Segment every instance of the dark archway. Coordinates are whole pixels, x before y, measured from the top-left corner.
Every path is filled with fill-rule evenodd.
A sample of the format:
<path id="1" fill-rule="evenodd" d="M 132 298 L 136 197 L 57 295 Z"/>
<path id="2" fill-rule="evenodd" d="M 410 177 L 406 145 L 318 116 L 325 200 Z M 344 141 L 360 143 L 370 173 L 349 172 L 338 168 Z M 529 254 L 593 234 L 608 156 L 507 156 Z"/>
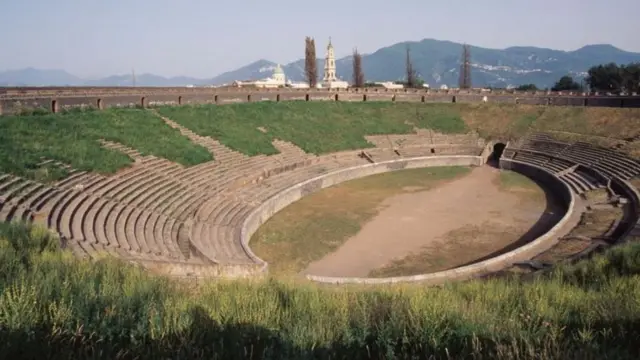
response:
<path id="1" fill-rule="evenodd" d="M 182 96 L 179 96 L 178 99 L 178 105 L 182 105 L 182 98 L 183 100 Z"/>
<path id="2" fill-rule="evenodd" d="M 339 94 L 336 93 L 334 96 L 334 100 L 337 101 L 339 101 Z"/>
<path id="3" fill-rule="evenodd" d="M 367 94 L 364 94 L 363 97 L 363 102 L 366 102 L 367 100 Z"/>
<path id="4" fill-rule="evenodd" d="M 502 156 L 507 145 L 501 142 L 498 142 L 493 145 L 493 150 L 487 160 L 487 164 L 492 166 L 499 167 L 499 163 L 500 159 Z"/>
<path id="5" fill-rule="evenodd" d="M 305 101 L 309 101 L 310 99 L 310 97 L 308 93 L 306 94 L 305 95 Z"/>
<path id="6" fill-rule="evenodd" d="M 424 103 L 426 102 L 426 98 L 423 94 L 421 97 L 421 102 Z"/>
<path id="7" fill-rule="evenodd" d="M 216 103 L 217 105 L 218 101 L 218 95 L 215 95 L 214 98 L 214 103 Z"/>
<path id="8" fill-rule="evenodd" d="M 456 103 L 456 99 L 457 100 L 455 95 L 454 97 L 453 95 L 452 99 L 452 103 Z"/>
<path id="9" fill-rule="evenodd" d="M 251 94 L 248 94 L 247 97 L 247 102 L 251 102 Z"/>
<path id="10" fill-rule="evenodd" d="M 277 102 L 280 102 L 280 94 L 277 94 L 276 99 Z"/>
<path id="11" fill-rule="evenodd" d="M 140 104 L 141 107 L 144 108 L 146 107 L 146 99 L 145 97 L 141 97 Z"/>
<path id="12" fill-rule="evenodd" d="M 58 110 L 58 105 L 57 100 L 52 100 L 51 103 L 51 109 L 52 113 L 57 113 L 59 109 Z"/>
<path id="13" fill-rule="evenodd" d="M 102 110 L 103 108 L 103 103 L 101 98 L 98 98 L 96 102 L 97 109 Z"/>

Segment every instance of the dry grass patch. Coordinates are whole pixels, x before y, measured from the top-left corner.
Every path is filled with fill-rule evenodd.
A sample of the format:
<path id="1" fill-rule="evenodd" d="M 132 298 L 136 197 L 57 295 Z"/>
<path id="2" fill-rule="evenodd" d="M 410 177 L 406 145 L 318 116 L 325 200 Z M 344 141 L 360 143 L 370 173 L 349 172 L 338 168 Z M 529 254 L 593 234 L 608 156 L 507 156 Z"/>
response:
<path id="1" fill-rule="evenodd" d="M 544 107 L 528 105 L 494 104 L 461 104 L 461 116 L 468 127 L 477 131 L 481 136 L 486 137 L 504 139 L 513 139 L 524 134 L 540 114 L 544 111 Z"/>
<path id="2" fill-rule="evenodd" d="M 599 188 L 601 189 L 596 189 L 591 191 L 585 192 L 584 195 L 589 202 L 593 204 L 598 203 L 605 203 L 607 202 L 609 198 L 609 194 L 607 189 L 605 188 Z"/>
<path id="3" fill-rule="evenodd" d="M 594 108 L 570 107 L 548 107 L 541 115 L 535 123 L 535 128 L 539 130 L 553 130 L 620 139 L 624 139 L 640 135 L 640 128 L 636 125 L 640 119 L 640 112 L 636 109 Z"/>
<path id="4" fill-rule="evenodd" d="M 589 212 L 583 214 L 579 224 L 570 232 L 569 236 L 584 236 L 592 238 L 604 235 L 609 229 L 614 221 L 622 218 L 624 213 L 622 208 L 612 207 L 605 209 L 594 209 Z"/>
<path id="5" fill-rule="evenodd" d="M 312 262 L 319 259 L 335 250 L 348 239 L 359 232 L 362 225 L 378 214 L 385 199 L 398 194 L 428 190 L 469 173 L 471 168 L 463 167 L 437 167 L 435 168 L 411 169 L 376 175 L 343 183 L 308 196 L 282 210 L 264 224 L 251 239 L 252 250 L 260 257 L 270 263 L 270 272 L 277 274 L 290 274 L 297 273 L 307 267 Z"/>
<path id="6" fill-rule="evenodd" d="M 577 238 L 566 238 L 560 240 L 557 244 L 547 251 L 535 257 L 534 260 L 543 262 L 556 263 L 566 259 L 570 256 L 574 255 L 584 250 L 591 245 L 592 242 L 588 240 Z"/>
<path id="7" fill-rule="evenodd" d="M 541 202 L 546 201 L 546 197 L 544 191 L 538 183 L 526 176 L 516 172 L 508 170 L 502 170 L 496 184 L 502 191 L 506 191 L 517 195 L 529 201 Z"/>
<path id="8" fill-rule="evenodd" d="M 394 261 L 378 269 L 373 270 L 368 276 L 373 277 L 379 277 L 408 276 L 429 273 L 451 269 L 489 257 L 493 256 L 493 253 L 500 252 L 519 239 L 523 229 L 517 226 L 506 226 L 497 222 L 490 221 L 479 226 L 467 225 L 452 231 L 435 244 L 424 247 L 422 251 Z"/>

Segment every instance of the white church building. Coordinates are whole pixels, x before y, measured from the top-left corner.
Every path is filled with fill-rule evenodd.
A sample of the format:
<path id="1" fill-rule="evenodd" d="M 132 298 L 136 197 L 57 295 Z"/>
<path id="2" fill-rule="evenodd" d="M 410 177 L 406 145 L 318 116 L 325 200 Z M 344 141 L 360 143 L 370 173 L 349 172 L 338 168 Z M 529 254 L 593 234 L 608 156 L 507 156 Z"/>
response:
<path id="1" fill-rule="evenodd" d="M 233 86 L 240 87 L 246 86 L 248 87 L 271 88 L 275 88 L 284 87 L 286 84 L 286 79 L 285 74 L 280 65 L 278 64 L 274 70 L 272 76 L 268 78 L 259 80 L 251 81 L 234 81 Z"/>
<path id="2" fill-rule="evenodd" d="M 334 48 L 332 44 L 331 38 L 329 38 L 329 42 L 327 46 L 327 51 L 325 59 L 324 74 L 322 82 L 322 87 L 332 89 L 336 88 L 345 89 L 349 87 L 348 82 L 338 79 L 336 73 L 335 55 Z"/>
<path id="3" fill-rule="evenodd" d="M 304 82 L 296 82 L 286 81 L 286 76 L 279 63 L 274 70 L 272 76 L 268 78 L 259 80 L 234 81 L 232 86 L 239 87 L 277 88 L 283 87 L 302 88 L 309 88 L 308 83 Z M 322 81 L 317 84 L 317 88 L 341 89 L 345 89 L 349 87 L 348 82 L 338 79 L 336 71 L 335 56 L 335 51 L 330 37 L 327 47 L 324 68 L 324 75 Z"/>

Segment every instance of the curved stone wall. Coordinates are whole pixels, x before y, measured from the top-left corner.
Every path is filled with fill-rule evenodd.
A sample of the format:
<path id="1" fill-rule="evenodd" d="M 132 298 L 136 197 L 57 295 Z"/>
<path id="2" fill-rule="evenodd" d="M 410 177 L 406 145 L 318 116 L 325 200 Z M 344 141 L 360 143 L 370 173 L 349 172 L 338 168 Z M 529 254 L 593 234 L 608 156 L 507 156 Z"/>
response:
<path id="1" fill-rule="evenodd" d="M 553 175 L 538 167 L 514 161 L 507 160 L 505 166 L 522 173 L 534 176 L 546 185 L 550 185 L 549 189 L 565 203 L 567 211 L 562 219 L 548 232 L 530 243 L 510 252 L 482 262 L 458 268 L 440 272 L 413 276 L 384 278 L 359 278 L 325 277 L 309 275 L 308 279 L 318 282 L 329 283 L 356 283 L 373 284 L 420 281 L 433 284 L 453 280 L 460 280 L 501 270 L 515 262 L 529 259 L 553 246 L 557 240 L 557 234 L 566 223 L 574 207 L 574 197 L 568 186 Z M 384 162 L 365 165 L 341 170 L 314 178 L 295 185 L 275 195 L 263 203 L 246 218 L 243 224 L 241 234 L 242 243 L 248 253 L 262 264 L 262 272 L 267 271 L 268 264 L 251 252 L 249 241 L 258 228 L 277 212 L 305 196 L 325 188 L 347 181 L 368 176 L 397 170 L 441 166 L 482 166 L 484 162 L 481 156 L 467 156 L 455 155 L 453 156 L 425 157 Z"/>

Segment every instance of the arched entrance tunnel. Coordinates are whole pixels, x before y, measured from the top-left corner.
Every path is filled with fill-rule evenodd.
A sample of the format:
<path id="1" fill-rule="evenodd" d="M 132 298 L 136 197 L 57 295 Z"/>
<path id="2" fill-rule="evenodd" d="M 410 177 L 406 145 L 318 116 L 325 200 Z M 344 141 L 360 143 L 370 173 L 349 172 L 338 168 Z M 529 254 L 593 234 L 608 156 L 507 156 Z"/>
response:
<path id="1" fill-rule="evenodd" d="M 492 165 L 498 167 L 499 167 L 499 161 L 507 145 L 501 142 L 497 143 L 493 145 L 493 150 L 490 156 L 488 157 L 487 162 L 488 165 Z"/>

